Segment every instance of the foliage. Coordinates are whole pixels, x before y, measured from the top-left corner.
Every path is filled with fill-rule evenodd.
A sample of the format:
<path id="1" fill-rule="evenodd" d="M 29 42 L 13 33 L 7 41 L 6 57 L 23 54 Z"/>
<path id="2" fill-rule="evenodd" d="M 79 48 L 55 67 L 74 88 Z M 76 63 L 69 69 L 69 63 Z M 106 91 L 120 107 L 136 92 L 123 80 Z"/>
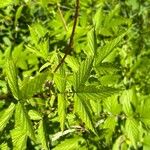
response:
<path id="1" fill-rule="evenodd" d="M 149 65 L 150 45 L 149 29 L 150 1 L 122 0 L 78 0 L 74 1 L 48 0 L 6 0 L 0 2 L 0 26 L 1 30 L 0 37 L 0 149 L 14 149 L 18 150 L 29 149 L 61 149 L 71 150 L 74 149 L 125 150 L 129 149 L 133 150 L 142 149 L 146 150 L 150 149 L 150 118 L 149 114 L 150 108 L 150 69 Z"/>

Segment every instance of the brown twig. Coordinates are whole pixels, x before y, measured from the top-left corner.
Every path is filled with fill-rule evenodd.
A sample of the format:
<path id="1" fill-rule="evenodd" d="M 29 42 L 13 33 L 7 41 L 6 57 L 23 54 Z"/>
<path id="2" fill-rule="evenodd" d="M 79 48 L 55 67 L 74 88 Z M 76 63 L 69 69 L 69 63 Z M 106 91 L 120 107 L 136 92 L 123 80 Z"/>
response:
<path id="1" fill-rule="evenodd" d="M 69 43 L 65 48 L 65 54 L 63 58 L 62 58 L 60 62 L 55 69 L 54 72 L 55 73 L 64 62 L 64 61 L 67 56 L 67 55 L 71 53 L 71 50 L 73 45 L 73 41 L 75 33 L 77 22 L 78 17 L 79 13 L 79 0 L 76 0 L 76 7 L 74 19 L 74 22 L 71 35 L 70 38 Z"/>

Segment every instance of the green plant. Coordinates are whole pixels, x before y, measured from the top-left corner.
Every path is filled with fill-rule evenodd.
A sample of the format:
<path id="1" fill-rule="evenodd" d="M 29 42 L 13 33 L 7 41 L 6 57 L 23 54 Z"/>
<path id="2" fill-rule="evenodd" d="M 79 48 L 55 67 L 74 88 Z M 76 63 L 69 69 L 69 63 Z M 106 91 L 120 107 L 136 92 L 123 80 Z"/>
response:
<path id="1" fill-rule="evenodd" d="M 15 0 L 17 1 L 8 0 L 0 4 L 1 17 L 0 26 L 1 27 L 0 62 L 0 149 L 64 149 L 107 149 L 119 150 L 134 149 L 149 149 L 149 136 L 150 118 L 148 114 L 150 109 L 149 104 L 149 57 L 148 17 L 149 13 L 148 8 L 150 4 L 146 1 L 142 2 L 134 1 L 120 1 L 116 0 L 108 1 L 98 0 L 100 1 L 90 0 L 85 1 L 77 0 L 72 2 L 56 0 L 51 1 L 41 0 L 34 1 L 30 0 Z M 143 11 L 146 15 L 141 15 Z"/>

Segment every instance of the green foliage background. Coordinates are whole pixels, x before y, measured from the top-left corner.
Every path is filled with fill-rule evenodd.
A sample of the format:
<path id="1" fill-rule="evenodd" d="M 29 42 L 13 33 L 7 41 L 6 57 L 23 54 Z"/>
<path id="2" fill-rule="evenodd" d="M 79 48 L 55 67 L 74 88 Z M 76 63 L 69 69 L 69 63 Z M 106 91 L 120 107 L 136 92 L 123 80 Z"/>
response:
<path id="1" fill-rule="evenodd" d="M 102 150 L 135 150 L 139 149 L 150 150 L 150 64 L 150 6 L 150 0 L 80 0 L 80 5 L 78 19 L 70 54 L 65 51 L 71 37 L 76 7 L 76 1 L 62 0 L 0 0 L 0 149 L 5 150 L 14 149 L 18 150 L 31 149 L 36 150 L 40 149 L 69 150 L 77 149 Z M 67 53 L 67 56 L 62 63 L 62 59 Z M 61 64 L 57 70 L 58 64 Z"/>

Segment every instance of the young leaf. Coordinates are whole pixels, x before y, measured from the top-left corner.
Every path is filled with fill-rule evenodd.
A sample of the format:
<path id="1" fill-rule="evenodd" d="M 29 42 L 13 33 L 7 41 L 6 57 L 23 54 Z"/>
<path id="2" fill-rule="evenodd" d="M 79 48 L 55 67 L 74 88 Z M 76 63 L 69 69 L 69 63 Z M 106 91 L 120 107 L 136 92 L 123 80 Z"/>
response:
<path id="1" fill-rule="evenodd" d="M 16 28 L 18 21 L 18 20 L 20 17 L 23 9 L 23 5 L 22 5 L 17 9 L 15 17 L 15 24 L 14 22 Z"/>
<path id="2" fill-rule="evenodd" d="M 65 126 L 66 112 L 66 107 L 65 94 L 58 94 L 58 111 L 60 126 L 62 131 L 64 131 Z"/>
<path id="3" fill-rule="evenodd" d="M 75 72 L 74 79 L 74 85 L 75 91 L 77 91 L 85 85 L 85 83 L 87 80 L 89 78 L 92 67 L 93 62 L 93 58 L 91 57 L 87 58 L 86 60 L 82 62 L 77 72 L 76 74 Z"/>
<path id="4" fill-rule="evenodd" d="M 75 103 L 74 106 L 74 110 L 79 116 L 85 124 L 87 128 L 88 128 L 94 132 L 95 134 L 95 131 L 92 119 L 91 113 L 90 111 L 92 110 L 90 110 L 88 105 L 85 99 L 84 99 L 80 97 L 78 97 L 75 93 L 74 99 Z"/>
<path id="5" fill-rule="evenodd" d="M 86 56 L 94 56 L 96 52 L 97 48 L 96 36 L 95 29 L 93 29 L 89 31 L 87 35 L 87 40 L 88 46 L 87 44 L 88 48 L 87 46 L 88 50 L 84 52 L 88 55 Z"/>
<path id="6" fill-rule="evenodd" d="M 79 137 L 73 137 L 75 138 L 67 139 L 65 140 L 55 147 L 54 150 L 71 150 L 80 149 L 80 144 L 78 144 L 82 142 L 85 140 Z"/>
<path id="7" fill-rule="evenodd" d="M 15 118 L 15 126 L 26 135 L 30 137 L 31 139 L 35 141 L 35 136 L 33 128 L 32 123 L 27 113 L 27 112 L 24 107 L 21 103 L 18 103 L 16 107 Z"/>
<path id="8" fill-rule="evenodd" d="M 42 119 L 42 115 L 40 114 L 41 113 L 35 110 L 29 110 L 28 114 L 31 120 L 41 120 Z"/>
<path id="9" fill-rule="evenodd" d="M 47 135 L 44 123 L 44 120 L 42 120 L 39 122 L 38 133 L 38 138 L 39 138 L 41 145 L 42 143 L 42 148 L 45 150 L 49 150 L 50 148 L 49 147 L 49 143 L 48 145 L 49 141 L 48 143 L 49 139 L 46 137 L 49 137 L 45 135 Z"/>
<path id="10" fill-rule="evenodd" d="M 13 149 L 16 150 L 26 150 L 27 136 L 24 131 L 19 128 L 16 128 L 12 130 L 11 133 L 12 140 L 13 144 Z"/>
<path id="11" fill-rule="evenodd" d="M 7 60 L 6 65 L 6 74 L 9 86 L 14 97 L 15 98 L 18 100 L 20 96 L 19 95 L 19 90 L 18 81 L 16 67 L 13 61 L 11 60 Z"/>
<path id="12" fill-rule="evenodd" d="M 21 98 L 23 99 L 27 99 L 31 98 L 34 94 L 41 91 L 42 89 L 42 87 L 47 78 L 48 74 L 47 72 L 42 72 L 44 73 L 41 73 L 36 76 L 35 77 L 30 79 L 22 85 L 21 90 L 20 88 L 21 94 Z"/>
<path id="13" fill-rule="evenodd" d="M 98 100 L 102 100 L 112 95 L 113 94 L 117 93 L 118 91 L 117 89 L 103 86 L 102 87 L 98 86 L 100 87 L 96 87 L 95 85 L 90 85 L 88 86 L 84 86 L 81 90 L 76 92 L 78 96 L 96 101 L 96 100 L 100 101 Z"/>
<path id="14" fill-rule="evenodd" d="M 123 110 L 124 111 L 126 115 L 130 117 L 131 116 L 133 116 L 133 111 L 131 103 L 131 99 L 129 91 L 124 91 L 124 92 L 121 97 L 120 100 L 122 104 Z"/>
<path id="15" fill-rule="evenodd" d="M 58 93 L 58 111 L 60 126 L 62 131 L 63 131 L 65 126 L 66 110 L 66 98 L 65 94 L 66 86 L 66 81 L 65 72 L 63 66 L 59 69 L 59 74 L 55 74 L 54 76 L 54 80 L 57 87 L 60 93 L 59 95 Z"/>
<path id="16" fill-rule="evenodd" d="M 0 115 L 0 131 L 2 131 L 5 127 L 9 120 L 12 116 L 15 108 L 15 104 L 13 103 L 11 103 L 9 107 L 0 113 L 1 117 Z"/>
<path id="17" fill-rule="evenodd" d="M 128 32 L 127 30 L 126 32 L 122 34 L 116 38 L 111 41 L 110 41 L 105 45 L 101 48 L 97 50 L 97 54 L 96 57 L 97 55 L 95 62 L 95 66 L 99 65 L 113 50 L 116 46 L 123 38 Z"/>
<path id="18" fill-rule="evenodd" d="M 113 116 L 109 116 L 111 117 L 108 117 L 105 121 L 103 125 L 103 128 L 106 129 L 106 133 L 107 133 L 105 136 L 106 142 L 109 143 L 112 139 L 111 138 L 113 133 L 115 129 L 116 123 L 116 118 Z"/>
<path id="19" fill-rule="evenodd" d="M 133 146 L 134 146 L 135 150 L 137 147 L 137 143 L 139 139 L 139 125 L 137 121 L 133 118 L 129 118 L 126 120 L 125 127 L 126 133 L 128 137 L 131 141 Z"/>

